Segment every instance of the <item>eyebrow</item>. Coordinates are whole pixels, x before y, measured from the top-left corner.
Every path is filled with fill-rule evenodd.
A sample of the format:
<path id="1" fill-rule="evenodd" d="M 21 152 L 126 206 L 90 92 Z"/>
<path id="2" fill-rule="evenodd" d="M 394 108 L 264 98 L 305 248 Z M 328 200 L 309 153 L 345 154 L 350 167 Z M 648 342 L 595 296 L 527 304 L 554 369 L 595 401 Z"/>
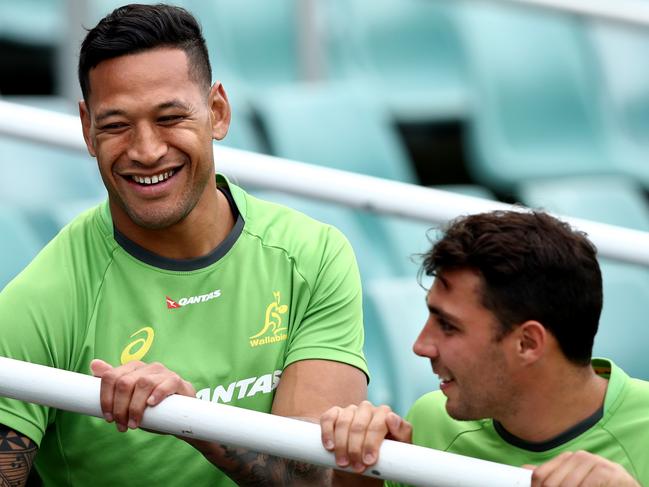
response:
<path id="1" fill-rule="evenodd" d="M 458 318 L 450 314 L 435 306 L 429 304 L 426 299 L 426 305 L 430 313 L 439 317 L 443 320 L 452 323 L 459 323 L 460 321 Z"/>
<path id="2" fill-rule="evenodd" d="M 172 108 L 176 108 L 187 111 L 191 111 L 191 107 L 187 104 L 177 99 L 175 99 L 156 105 L 156 110 L 162 110 Z M 114 116 L 126 116 L 127 114 L 126 110 L 116 109 L 109 109 L 99 113 L 94 122 L 99 123 L 108 118 Z"/>

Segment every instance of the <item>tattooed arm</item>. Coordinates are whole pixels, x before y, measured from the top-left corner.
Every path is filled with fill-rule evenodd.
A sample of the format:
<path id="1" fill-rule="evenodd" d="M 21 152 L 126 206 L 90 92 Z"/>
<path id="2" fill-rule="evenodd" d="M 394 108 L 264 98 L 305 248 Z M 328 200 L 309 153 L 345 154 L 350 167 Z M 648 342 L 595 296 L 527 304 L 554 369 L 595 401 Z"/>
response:
<path id="1" fill-rule="evenodd" d="M 304 360 L 290 365 L 284 371 L 277 390 L 272 409 L 273 414 L 318 422 L 321 414 L 334 405 L 358 404 L 365 398 L 367 388 L 365 374 L 351 366 L 337 362 L 321 360 Z M 332 475 L 332 470 L 294 461 L 249 451 L 244 449 L 204 442 L 188 441 L 210 461 L 218 467 L 239 485 L 292 486 L 331 486 L 333 476 L 338 483 L 338 476 Z"/>
<path id="2" fill-rule="evenodd" d="M 326 486 L 331 485 L 331 470 L 308 464 L 250 451 L 245 449 L 211 443 L 192 441 L 187 441 L 200 451 L 211 462 L 217 466 L 235 482 L 241 486 L 293 486 L 297 487 Z"/>
<path id="3" fill-rule="evenodd" d="M 29 438 L 5 426 L 0 424 L 0 487 L 23 487 L 27 481 L 37 449 L 36 444 Z"/>

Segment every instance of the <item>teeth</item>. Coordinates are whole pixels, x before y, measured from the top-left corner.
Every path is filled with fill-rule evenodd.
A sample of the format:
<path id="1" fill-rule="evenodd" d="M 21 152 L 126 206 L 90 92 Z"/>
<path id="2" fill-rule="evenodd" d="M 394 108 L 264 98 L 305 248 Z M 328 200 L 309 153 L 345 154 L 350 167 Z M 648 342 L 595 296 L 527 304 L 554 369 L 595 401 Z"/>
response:
<path id="1" fill-rule="evenodd" d="M 149 185 L 158 183 L 166 180 L 170 178 L 174 174 L 174 170 L 172 170 L 150 177 L 151 176 L 141 177 L 143 176 L 132 175 L 131 178 L 136 182 L 140 184 Z"/>

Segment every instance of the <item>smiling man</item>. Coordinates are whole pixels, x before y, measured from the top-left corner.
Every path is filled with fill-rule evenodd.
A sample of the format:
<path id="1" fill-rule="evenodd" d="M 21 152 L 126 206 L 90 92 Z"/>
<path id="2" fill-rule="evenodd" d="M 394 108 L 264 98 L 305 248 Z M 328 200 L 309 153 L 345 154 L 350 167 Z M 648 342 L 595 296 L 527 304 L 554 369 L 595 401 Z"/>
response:
<path id="1" fill-rule="evenodd" d="M 315 420 L 330 406 L 358 403 L 366 397 L 367 369 L 362 352 L 363 337 L 360 280 L 353 252 L 339 231 L 291 210 L 256 199 L 215 173 L 212 143 L 227 136 L 231 110 L 222 84 L 211 84 L 211 70 L 204 41 L 196 20 L 183 9 L 162 5 L 130 5 L 115 10 L 89 31 L 82 45 L 79 60 L 79 77 L 84 99 L 79 103 L 83 132 L 89 153 L 96 158 L 109 201 L 84 213 L 67 226 L 0 295 L 0 355 L 85 373 L 91 371 L 102 379 L 100 402 L 106 421 L 0 398 L 0 485 L 22 486 L 34 461 L 45 485 L 278 485 L 317 485 L 329 482 L 329 471 L 223 445 L 156 435 L 138 429 L 145 409 L 176 393 L 280 415 Z"/>
<path id="2" fill-rule="evenodd" d="M 334 407 L 321 417 L 323 445 L 336 453 L 337 464 L 362 472 L 377 461 L 379 445 L 386 436 L 396 440 L 511 465 L 534 468 L 532 486 L 582 486 L 615 487 L 649 485 L 649 464 L 646 453 L 649 442 L 649 383 L 629 377 L 609 359 L 590 359 L 602 305 L 602 280 L 594 246 L 580 233 L 545 213 L 497 212 L 463 217 L 452 223 L 443 236 L 424 257 L 423 272 L 436 278 L 425 299 L 430 315 L 413 347 L 415 353 L 428 359 L 441 381 L 440 390 L 427 394 L 414 403 L 405 421 L 385 406 L 374 407 L 368 401 L 345 408 Z M 377 483 L 357 477 L 349 479 L 355 485 Z"/>

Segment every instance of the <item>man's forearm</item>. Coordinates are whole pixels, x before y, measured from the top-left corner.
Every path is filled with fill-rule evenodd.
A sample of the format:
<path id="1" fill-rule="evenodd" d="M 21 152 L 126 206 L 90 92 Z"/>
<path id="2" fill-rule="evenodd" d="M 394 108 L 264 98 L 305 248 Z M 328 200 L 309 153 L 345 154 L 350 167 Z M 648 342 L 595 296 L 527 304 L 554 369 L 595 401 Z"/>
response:
<path id="1" fill-rule="evenodd" d="M 3 425 L 0 425 L 0 487 L 21 487 L 25 485 L 31 469 L 34 457 L 37 451 L 37 446 L 31 439 L 12 430 Z"/>
<path id="2" fill-rule="evenodd" d="M 250 451 L 250 450 L 211 443 L 191 441 L 192 445 L 202 452 L 206 458 L 239 485 L 244 486 L 331 486 L 331 470 L 310 464 Z"/>

